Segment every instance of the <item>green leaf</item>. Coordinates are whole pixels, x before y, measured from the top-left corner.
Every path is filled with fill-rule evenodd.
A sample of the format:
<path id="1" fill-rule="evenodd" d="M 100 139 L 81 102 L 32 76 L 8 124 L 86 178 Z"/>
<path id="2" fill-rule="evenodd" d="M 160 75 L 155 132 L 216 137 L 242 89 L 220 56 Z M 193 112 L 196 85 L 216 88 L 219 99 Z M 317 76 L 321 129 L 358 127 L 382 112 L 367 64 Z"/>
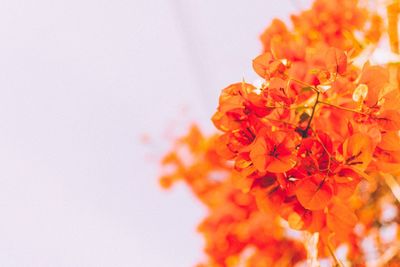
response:
<path id="1" fill-rule="evenodd" d="M 301 92 L 306 92 L 311 91 L 314 89 L 311 87 L 303 87 L 301 90 Z"/>

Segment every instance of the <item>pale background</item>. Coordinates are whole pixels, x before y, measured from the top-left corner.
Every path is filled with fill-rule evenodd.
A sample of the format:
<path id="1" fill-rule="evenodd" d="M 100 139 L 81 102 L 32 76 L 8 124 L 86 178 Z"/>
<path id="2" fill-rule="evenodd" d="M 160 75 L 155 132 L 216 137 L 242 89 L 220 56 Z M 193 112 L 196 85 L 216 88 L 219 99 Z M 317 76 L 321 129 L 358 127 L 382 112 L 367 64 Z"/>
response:
<path id="1" fill-rule="evenodd" d="M 207 129 L 212 129 L 208 119 L 215 109 L 219 90 L 231 83 L 256 78 L 251 70 L 251 60 L 260 50 L 258 36 L 273 17 L 288 19 L 290 13 L 305 6 L 304 1 L 273 0 L 66 0 L 0 0 L 0 266 L 102 266 L 177 267 L 191 266 L 202 258 L 202 239 L 194 231 L 204 211 L 184 186 L 178 186 L 169 192 L 162 191 L 157 185 L 158 159 L 168 148 L 173 136 L 183 132 L 190 121 L 196 120 Z M 141 144 L 145 139 L 150 139 L 148 144 Z"/>

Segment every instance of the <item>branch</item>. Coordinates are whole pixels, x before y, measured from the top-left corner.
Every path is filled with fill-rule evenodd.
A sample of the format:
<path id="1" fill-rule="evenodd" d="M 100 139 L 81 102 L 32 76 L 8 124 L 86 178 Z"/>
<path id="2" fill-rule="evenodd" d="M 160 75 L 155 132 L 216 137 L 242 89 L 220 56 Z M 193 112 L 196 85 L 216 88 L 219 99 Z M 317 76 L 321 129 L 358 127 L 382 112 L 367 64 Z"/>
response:
<path id="1" fill-rule="evenodd" d="M 392 192 L 394 196 L 397 200 L 399 203 L 400 201 L 400 186 L 396 179 L 391 175 L 389 174 L 384 174 L 382 175 L 386 183 Z"/>
<path id="2" fill-rule="evenodd" d="M 310 118 L 308 122 L 307 126 L 304 131 L 305 133 L 306 135 L 311 125 L 311 122 L 314 116 L 316 107 L 317 106 L 319 102 L 319 98 L 320 94 L 318 91 L 317 94 L 316 100 L 312 108 L 312 112 L 310 116 Z"/>
<path id="3" fill-rule="evenodd" d="M 366 114 L 360 111 L 355 110 L 340 106 L 326 102 L 322 101 L 319 101 L 319 103 L 332 107 L 346 111 L 352 112 L 364 115 L 366 115 Z"/>
<path id="4" fill-rule="evenodd" d="M 308 232 L 304 232 L 305 236 L 305 246 L 307 253 L 307 267 L 320 267 L 320 265 L 318 259 L 318 247 L 319 233 L 316 233 L 312 234 Z"/>

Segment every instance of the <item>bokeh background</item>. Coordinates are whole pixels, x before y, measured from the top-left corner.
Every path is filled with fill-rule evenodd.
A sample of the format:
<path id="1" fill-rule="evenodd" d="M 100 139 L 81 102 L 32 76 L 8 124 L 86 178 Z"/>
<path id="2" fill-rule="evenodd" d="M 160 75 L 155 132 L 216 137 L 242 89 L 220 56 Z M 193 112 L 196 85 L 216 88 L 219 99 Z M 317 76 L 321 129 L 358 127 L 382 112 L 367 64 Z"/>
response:
<path id="1" fill-rule="evenodd" d="M 209 119 L 217 104 L 219 90 L 229 84 L 244 79 L 251 81 L 256 78 L 251 69 L 251 61 L 262 49 L 257 37 L 274 17 L 289 20 L 289 14 L 306 7 L 309 1 L 270 0 L 72 0 L 2 0 L 0 6 L 0 249 L 0 266 L 105 266 L 178 267 L 192 266 L 202 258 L 202 240 L 194 230 L 205 212 L 184 186 L 177 186 L 169 192 L 162 191 L 158 185 L 157 178 L 160 173 L 158 162 L 175 137 L 184 132 L 192 121 L 197 121 L 207 132 L 212 129 Z"/>

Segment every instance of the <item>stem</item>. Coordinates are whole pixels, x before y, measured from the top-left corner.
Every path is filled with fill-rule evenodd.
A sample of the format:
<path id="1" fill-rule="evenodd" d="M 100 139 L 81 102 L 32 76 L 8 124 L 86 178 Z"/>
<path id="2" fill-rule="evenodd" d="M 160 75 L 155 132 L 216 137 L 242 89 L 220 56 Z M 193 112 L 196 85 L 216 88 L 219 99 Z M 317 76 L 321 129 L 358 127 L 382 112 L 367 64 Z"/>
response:
<path id="1" fill-rule="evenodd" d="M 390 43 L 391 49 L 393 53 L 399 54 L 399 41 L 398 30 L 399 8 L 399 0 L 394 0 L 387 6 L 388 22 L 388 32 Z M 387 185 L 388 185 L 396 199 L 400 202 L 400 186 L 396 180 L 392 175 L 388 174 L 383 174 L 384 178 Z M 389 78 L 390 84 L 398 88 L 398 66 L 394 64 L 389 64 Z"/>
<path id="2" fill-rule="evenodd" d="M 307 83 L 300 80 L 298 80 L 294 78 L 291 78 L 288 80 L 293 81 L 297 83 L 306 87 L 309 87 L 310 88 L 317 93 L 319 93 L 319 90 L 315 88 L 316 87 L 312 85 Z"/>
<path id="3" fill-rule="evenodd" d="M 334 267 L 342 267 L 343 265 L 336 256 L 330 245 L 328 243 L 327 247 L 335 263 Z"/>
<path id="4" fill-rule="evenodd" d="M 387 266 L 387 263 L 399 253 L 400 247 L 400 243 L 398 243 L 396 244 L 385 250 L 386 251 L 382 254 L 380 258 L 375 261 L 368 263 L 367 262 L 367 266 Z"/>
<path id="5" fill-rule="evenodd" d="M 342 267 L 344 266 L 341 262 L 336 256 L 333 249 L 332 248 L 331 238 L 335 235 L 332 232 L 328 237 L 327 243 L 327 247 L 335 263 L 334 267 Z"/>
<path id="6" fill-rule="evenodd" d="M 400 201 L 400 186 L 399 184 L 394 177 L 390 174 L 383 174 L 383 177 L 386 183 L 392 192 L 394 196 L 397 200 L 399 203 Z"/>
<path id="7" fill-rule="evenodd" d="M 296 109 L 301 109 L 299 108 L 304 109 L 308 107 L 304 106 L 296 106 L 292 107 L 280 106 L 265 106 L 266 108 L 279 109 L 287 109 L 291 110 Z"/>
<path id="8" fill-rule="evenodd" d="M 320 92 L 318 90 L 316 100 L 312 108 L 312 112 L 310 116 L 310 118 L 304 132 L 305 132 L 306 135 L 311 125 L 311 122 L 314 116 L 316 107 L 318 105 L 319 101 Z"/>
<path id="9" fill-rule="evenodd" d="M 390 44 L 392 52 L 398 54 L 399 52 L 399 43 L 398 28 L 399 8 L 399 0 L 394 0 L 387 6 L 388 22 L 388 31 L 390 42 Z"/>
<path id="10" fill-rule="evenodd" d="M 305 232 L 305 245 L 307 253 L 307 267 L 318 267 L 320 266 L 318 260 L 318 247 L 319 233 L 316 233 L 312 234 L 308 232 Z"/>
<path id="11" fill-rule="evenodd" d="M 319 103 L 329 106 L 339 109 L 346 111 L 352 112 L 364 115 L 366 115 L 366 114 L 360 111 L 355 110 L 340 106 L 326 102 L 323 101 L 319 101 Z"/>
<path id="12" fill-rule="evenodd" d="M 292 123 L 280 120 L 270 118 L 266 117 L 265 118 L 265 119 L 276 122 L 281 123 L 295 127 L 297 127 L 297 125 Z"/>
<path id="13" fill-rule="evenodd" d="M 387 6 L 388 22 L 388 32 L 391 50 L 394 54 L 399 54 L 399 41 L 398 30 L 399 8 L 399 0 L 394 0 Z M 398 74 L 398 67 L 397 65 L 392 63 L 393 64 L 389 64 L 389 75 L 390 83 L 397 88 L 398 88 L 398 78 L 397 80 Z"/>

